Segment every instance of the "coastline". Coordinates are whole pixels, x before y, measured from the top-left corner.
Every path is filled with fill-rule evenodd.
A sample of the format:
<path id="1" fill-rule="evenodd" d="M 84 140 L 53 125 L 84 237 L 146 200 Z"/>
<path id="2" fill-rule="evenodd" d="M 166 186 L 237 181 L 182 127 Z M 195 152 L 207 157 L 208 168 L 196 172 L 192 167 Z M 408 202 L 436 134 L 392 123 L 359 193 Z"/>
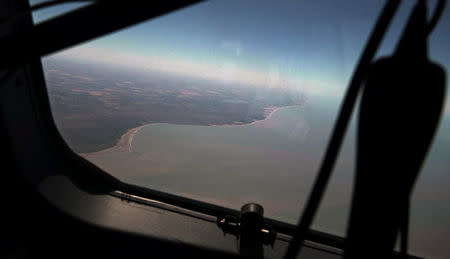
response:
<path id="1" fill-rule="evenodd" d="M 123 134 L 117 142 L 115 146 L 105 149 L 99 151 L 84 153 L 79 153 L 79 155 L 91 155 L 107 153 L 115 151 L 122 152 L 130 152 L 131 144 L 132 144 L 132 140 L 135 134 L 142 128 L 150 124 L 152 123 L 149 123 L 149 124 L 145 124 L 128 130 L 125 134 Z"/>
<path id="2" fill-rule="evenodd" d="M 77 153 L 82 156 L 95 155 L 103 154 L 113 152 L 124 152 L 128 153 L 131 152 L 131 147 L 133 139 L 135 135 L 140 129 L 149 125 L 156 124 L 154 123 L 149 123 L 130 129 L 124 134 L 120 138 L 117 142 L 115 146 L 105 149 L 99 151 L 84 153 Z M 287 106 L 269 106 L 264 108 L 264 118 L 260 120 L 255 120 L 249 123 L 238 123 L 215 125 L 216 124 L 204 125 L 198 125 L 196 126 L 213 127 L 221 127 L 240 126 L 244 126 L 251 125 L 258 122 L 263 121 L 270 118 L 276 111 L 282 108 L 286 108 L 295 106 L 299 105 L 291 105 Z"/>
<path id="3" fill-rule="evenodd" d="M 219 125 L 215 124 L 205 125 L 207 127 L 220 127 L 239 126 L 243 126 L 252 125 L 258 122 L 260 122 L 270 118 L 276 111 L 282 108 L 286 108 L 295 106 L 299 106 L 297 105 L 290 105 L 288 106 L 268 106 L 264 108 L 264 118 L 259 120 L 255 120 L 251 122 L 247 123 L 243 123 L 237 122 L 229 124 L 221 124 Z M 200 125 L 203 126 L 205 126 L 204 125 Z"/>

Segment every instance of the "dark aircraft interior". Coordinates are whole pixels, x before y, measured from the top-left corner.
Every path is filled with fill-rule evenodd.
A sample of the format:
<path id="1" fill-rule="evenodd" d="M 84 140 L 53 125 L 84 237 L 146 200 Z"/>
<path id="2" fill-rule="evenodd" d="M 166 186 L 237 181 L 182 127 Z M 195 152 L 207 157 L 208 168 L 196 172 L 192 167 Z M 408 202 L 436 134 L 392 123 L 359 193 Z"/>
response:
<path id="1" fill-rule="evenodd" d="M 240 211 L 172 194 L 145 188 L 122 182 L 72 151 L 58 132 L 52 117 L 40 58 L 63 49 L 200 2 L 196 0 L 152 1 L 91 0 L 91 4 L 35 25 L 31 17 L 32 11 L 71 1 L 53 0 L 30 6 L 28 0 L 0 0 L 0 127 L 2 142 L 2 171 L 1 256 L 7 258 L 106 258 L 110 257 L 191 258 L 362 258 L 419 258 L 408 252 L 409 205 L 411 194 L 440 121 L 446 93 L 446 68 L 429 59 L 427 39 L 437 24 L 447 1 L 440 0 L 436 6 L 426 6 L 426 0 L 418 0 L 406 23 L 403 33 L 399 35 L 395 51 L 391 56 L 375 60 L 374 56 L 402 0 L 386 0 L 361 53 L 350 80 L 311 193 L 297 225 L 290 224 L 264 217 L 264 207 L 254 203 L 243 204 Z M 333 170 L 352 112 L 358 113 L 357 163 L 351 209 L 346 237 L 310 229 Z M 413 116 L 405 111 L 405 107 L 413 107 L 420 116 Z M 358 112 L 354 106 L 359 95 L 362 101 Z M 431 16 L 426 15 L 426 7 L 430 8 Z M 420 100 L 421 106 L 414 105 Z"/>

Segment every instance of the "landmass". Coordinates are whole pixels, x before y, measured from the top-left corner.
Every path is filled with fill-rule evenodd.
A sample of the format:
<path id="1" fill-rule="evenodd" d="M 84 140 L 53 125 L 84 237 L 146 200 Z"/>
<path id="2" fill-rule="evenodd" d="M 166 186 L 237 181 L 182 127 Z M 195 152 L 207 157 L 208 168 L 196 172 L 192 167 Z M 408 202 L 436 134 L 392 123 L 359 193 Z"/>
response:
<path id="1" fill-rule="evenodd" d="M 56 124 L 62 136 L 73 150 L 80 153 L 102 152 L 106 150 L 126 150 L 127 143 L 135 130 L 149 123 L 164 123 L 198 125 L 243 125 L 267 118 L 277 107 L 281 107 L 300 104 L 303 99 L 302 95 L 287 89 L 266 89 L 255 87 L 173 75 L 152 71 L 139 71 L 96 64 L 88 64 L 66 61 L 47 59 L 43 64 L 52 113 Z"/>
<path id="2" fill-rule="evenodd" d="M 124 134 L 120 138 L 115 146 L 102 150 L 93 152 L 85 153 L 79 153 L 83 156 L 86 155 L 90 155 L 103 154 L 113 152 L 131 152 L 131 147 L 133 139 L 135 135 L 139 130 L 148 125 L 153 123 L 149 123 L 147 124 L 130 129 Z M 264 116 L 265 116 L 262 120 L 268 119 L 275 112 L 281 107 L 271 106 L 264 108 Z M 249 125 L 241 122 L 233 122 L 232 124 L 216 125 L 207 125 L 210 126 L 214 126 L 219 127 L 228 126 Z M 261 120 L 256 120 L 250 123 L 253 123 Z"/>

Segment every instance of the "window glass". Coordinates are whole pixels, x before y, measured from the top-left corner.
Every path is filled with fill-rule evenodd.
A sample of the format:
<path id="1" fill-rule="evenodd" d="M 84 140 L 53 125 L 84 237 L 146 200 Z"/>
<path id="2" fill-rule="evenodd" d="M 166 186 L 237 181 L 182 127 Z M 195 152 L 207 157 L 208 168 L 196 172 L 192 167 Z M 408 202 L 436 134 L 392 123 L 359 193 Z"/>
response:
<path id="1" fill-rule="evenodd" d="M 110 174 L 125 182 L 192 198 L 236 209 L 248 202 L 257 202 L 264 206 L 265 216 L 295 224 L 305 204 L 323 157 L 344 92 L 366 41 L 384 4 L 379 1 L 271 1 L 211 1 L 189 7 L 42 59 L 54 119 L 61 134 L 72 149 Z M 450 153 L 450 109 L 446 106 L 438 134 L 415 189 L 412 206 L 410 249 L 414 254 L 431 258 L 450 258 L 449 240 L 450 226 L 449 164 L 447 158 Z M 356 113 L 353 118 L 328 189 L 312 228 L 344 236 L 349 213 L 354 171 Z M 450 16 L 448 7 L 430 40 L 430 57 L 448 68 L 450 64 Z M 403 28 L 414 1 L 407 1 L 401 6 L 378 54 L 382 56 L 391 53 Z M 436 1 L 429 1 L 432 8 Z"/>

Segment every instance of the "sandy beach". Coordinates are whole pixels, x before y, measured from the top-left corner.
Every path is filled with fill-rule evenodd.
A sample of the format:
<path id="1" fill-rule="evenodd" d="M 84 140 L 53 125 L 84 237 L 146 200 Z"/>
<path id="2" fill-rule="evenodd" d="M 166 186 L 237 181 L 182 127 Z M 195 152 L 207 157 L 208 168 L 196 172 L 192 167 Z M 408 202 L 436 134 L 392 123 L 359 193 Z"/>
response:
<path id="1" fill-rule="evenodd" d="M 142 125 L 135 128 L 130 129 L 124 134 L 120 138 L 115 146 L 99 151 L 87 153 L 78 153 L 81 155 L 93 155 L 98 154 L 107 153 L 115 151 L 122 152 L 130 152 L 130 149 L 132 141 L 134 136 L 140 129 L 144 127 L 149 124 L 144 124 L 146 125 Z"/>
<path id="2" fill-rule="evenodd" d="M 265 116 L 264 120 L 270 118 L 275 111 L 280 108 L 282 107 L 273 106 L 269 106 L 264 108 L 264 118 Z"/>

